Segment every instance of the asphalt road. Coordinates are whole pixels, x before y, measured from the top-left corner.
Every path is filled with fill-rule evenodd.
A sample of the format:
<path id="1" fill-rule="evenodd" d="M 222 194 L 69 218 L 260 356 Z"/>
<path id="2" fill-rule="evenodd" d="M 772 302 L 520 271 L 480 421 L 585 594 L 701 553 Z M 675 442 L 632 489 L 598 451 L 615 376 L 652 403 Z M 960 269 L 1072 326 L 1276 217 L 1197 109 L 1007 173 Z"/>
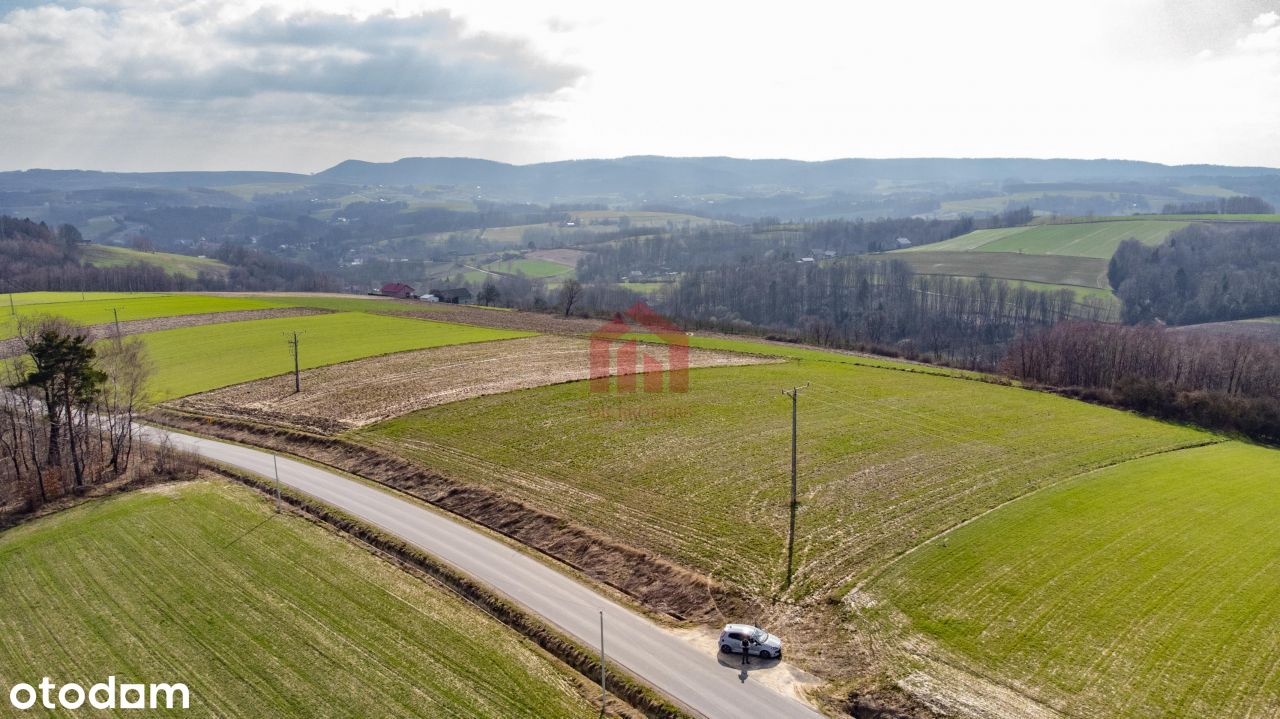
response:
<path id="1" fill-rule="evenodd" d="M 699 648 L 587 586 L 477 530 L 386 491 L 301 462 L 281 457 L 278 461 L 280 482 L 400 537 L 503 594 L 588 647 L 597 647 L 600 639 L 599 612 L 604 611 L 608 662 L 622 666 L 695 714 L 713 719 L 740 719 L 744 717 L 817 719 L 823 715 L 795 699 L 781 694 L 751 678 L 756 671 L 767 671 L 755 657 L 748 672 L 741 672 L 736 656 L 721 664 L 708 648 Z M 179 433 L 168 433 L 176 446 L 199 452 L 203 457 L 269 478 L 273 473 L 272 454 L 260 450 Z M 143 432 L 156 438 L 163 430 L 148 427 Z"/>

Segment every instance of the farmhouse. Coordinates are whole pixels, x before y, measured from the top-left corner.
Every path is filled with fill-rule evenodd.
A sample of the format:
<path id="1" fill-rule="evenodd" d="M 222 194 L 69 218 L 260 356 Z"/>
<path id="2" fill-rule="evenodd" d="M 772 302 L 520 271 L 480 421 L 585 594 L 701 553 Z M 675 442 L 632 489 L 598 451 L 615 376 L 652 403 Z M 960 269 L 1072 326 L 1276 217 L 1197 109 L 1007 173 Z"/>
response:
<path id="1" fill-rule="evenodd" d="M 912 246 L 912 241 L 905 237 L 899 237 L 894 241 L 898 248 L 904 248 Z"/>
<path id="2" fill-rule="evenodd" d="M 377 294 L 384 296 L 401 298 L 402 299 L 410 299 L 416 297 L 415 289 L 407 284 L 399 283 L 389 283 L 382 286 Z"/>
<path id="3" fill-rule="evenodd" d="M 472 295 L 469 289 L 465 288 L 458 288 L 454 289 L 434 289 L 430 290 L 430 294 L 436 297 L 441 302 L 457 304 L 464 303 L 471 303 Z"/>

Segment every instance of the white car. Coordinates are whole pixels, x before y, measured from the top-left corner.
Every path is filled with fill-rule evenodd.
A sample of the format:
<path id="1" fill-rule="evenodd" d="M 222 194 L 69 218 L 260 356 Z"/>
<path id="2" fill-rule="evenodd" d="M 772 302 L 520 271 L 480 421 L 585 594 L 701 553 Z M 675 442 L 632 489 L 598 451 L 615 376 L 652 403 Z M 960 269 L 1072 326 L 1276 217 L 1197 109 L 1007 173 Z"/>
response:
<path id="1" fill-rule="evenodd" d="M 741 655 L 744 641 L 749 641 L 748 653 L 765 659 L 780 658 L 782 653 L 782 642 L 780 638 L 752 625 L 738 624 L 726 624 L 720 635 L 719 642 L 721 652 Z"/>

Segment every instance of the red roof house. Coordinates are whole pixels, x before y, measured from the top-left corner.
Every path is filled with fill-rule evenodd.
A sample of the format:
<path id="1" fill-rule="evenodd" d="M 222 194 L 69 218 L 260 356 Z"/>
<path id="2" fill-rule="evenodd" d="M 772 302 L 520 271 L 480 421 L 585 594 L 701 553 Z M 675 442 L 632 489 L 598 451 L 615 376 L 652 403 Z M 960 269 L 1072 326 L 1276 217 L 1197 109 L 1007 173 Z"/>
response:
<path id="1" fill-rule="evenodd" d="M 383 286 L 379 293 L 384 296 L 401 298 L 402 299 L 413 299 L 416 295 L 414 288 L 406 284 L 400 283 L 388 283 Z"/>

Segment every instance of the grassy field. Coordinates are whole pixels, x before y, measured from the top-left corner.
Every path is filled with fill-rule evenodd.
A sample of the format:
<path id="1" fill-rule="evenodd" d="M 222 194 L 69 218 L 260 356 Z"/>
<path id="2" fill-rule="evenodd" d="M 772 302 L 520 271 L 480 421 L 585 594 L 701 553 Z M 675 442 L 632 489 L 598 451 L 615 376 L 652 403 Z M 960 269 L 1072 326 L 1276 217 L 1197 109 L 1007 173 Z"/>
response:
<path id="1" fill-rule="evenodd" d="M 984 275 L 1007 280 L 1110 290 L 1106 276 L 1107 261 L 1102 259 L 1071 256 L 984 252 L 980 251 L 930 252 L 914 252 L 892 253 L 891 258 L 905 260 L 917 273 L 976 277 Z"/>
<path id="2" fill-rule="evenodd" d="M 985 252 L 1016 253 L 1109 259 L 1123 240 L 1133 238 L 1149 245 L 1159 244 L 1172 232 L 1187 226 L 1188 222 L 1160 220 L 1135 220 L 1111 222 L 1086 222 L 1066 224 L 1045 224 L 1022 227 L 980 230 L 949 240 L 900 251 L 904 254 L 915 252 Z"/>
<path id="3" fill-rule="evenodd" d="M 244 534 L 272 516 L 270 505 L 246 489 L 225 483 L 198 482 L 101 500 L 0 533 L 0 683 L 39 682 L 42 676 L 87 687 L 113 674 L 119 682 L 183 682 L 191 689 L 191 711 L 153 712 L 165 716 L 466 717 L 595 717 L 574 689 L 570 678 L 536 647 L 460 599 L 401 571 L 302 519 L 281 515 Z"/>
<path id="4" fill-rule="evenodd" d="M 1117 193 L 1102 191 L 1078 190 L 1054 190 L 1050 191 L 1030 191 L 959 200 L 952 200 L 941 202 L 940 209 L 942 213 L 951 214 L 997 213 L 1013 207 L 1034 202 L 1046 196 L 1062 196 L 1080 198 L 1104 197 L 1113 200 L 1117 198 Z M 1176 199 L 1170 196 L 1146 194 L 1142 197 L 1150 207 L 1159 207 Z M 1185 188 L 1189 191 L 1196 188 Z M 1206 194 L 1192 192 L 1190 194 Z"/>
<path id="5" fill-rule="evenodd" d="M 106 235 L 115 230 L 120 226 L 111 215 L 107 215 L 94 217 L 79 225 L 78 229 L 80 229 L 85 239 L 90 242 L 94 242 Z"/>
<path id="6" fill-rule="evenodd" d="M 654 294 L 662 291 L 671 289 L 675 287 L 675 283 L 663 282 L 621 282 L 618 286 L 643 294 Z"/>
<path id="7" fill-rule="evenodd" d="M 85 300 L 80 300 L 81 293 L 29 293 L 33 299 L 46 301 L 22 303 L 17 306 L 17 317 L 45 315 L 60 316 L 85 325 L 107 324 L 114 321 L 113 309 L 122 322 L 127 321 L 219 312 L 268 309 L 293 306 L 285 299 L 226 297 L 193 295 L 84 293 Z M 6 314 L 0 324 L 0 339 L 16 336 L 17 323 L 13 317 Z M 26 296 L 15 295 L 16 299 Z"/>
<path id="8" fill-rule="evenodd" d="M 228 265 L 217 260 L 162 252 L 143 252 L 127 248 L 98 245 L 84 246 L 82 253 L 83 258 L 87 263 L 100 267 L 121 267 L 137 263 L 157 266 L 166 272 L 192 278 L 197 277 L 201 272 L 218 275 L 225 275 L 229 269 Z"/>
<path id="9" fill-rule="evenodd" d="M 1127 239 L 1136 239 L 1146 245 L 1157 245 L 1173 232 L 1187 226 L 1187 222 L 1163 221 L 1145 221 L 1117 223 L 1105 222 L 1091 223 L 1042 225 L 1028 228 L 1023 232 L 1011 235 L 983 245 L 977 249 L 984 252 L 1014 252 L 1109 259 L 1121 242 Z"/>
<path id="10" fill-rule="evenodd" d="M 1140 459 L 1077 478 L 996 511 L 911 554 L 866 589 L 880 604 L 864 612 L 895 632 L 924 636 L 940 653 L 1021 688 L 1070 716 L 1145 717 L 1275 717 L 1280 709 L 1280 549 L 1280 454 L 1272 450 L 1231 442 Z"/>
<path id="11" fill-rule="evenodd" d="M 1153 214 L 1151 215 L 1139 215 L 1120 217 L 1108 217 L 1107 222 L 1128 221 L 1144 222 L 1151 219 L 1196 221 L 1201 220 L 1209 222 L 1280 222 L 1280 214 Z M 1087 218 L 1064 218 L 1083 222 L 1094 221 Z"/>
<path id="12" fill-rule="evenodd" d="M 42 291 L 8 294 L 4 295 L 0 301 L 0 305 L 8 306 L 10 296 L 16 306 L 70 302 L 76 302 L 146 298 L 160 296 L 153 293 L 93 292 L 58 292 Z"/>
<path id="13" fill-rule="evenodd" d="M 592 394 L 579 382 L 484 397 L 414 413 L 355 432 L 352 438 L 398 453 L 453 476 L 489 487 L 767 595 L 782 579 L 791 409 L 780 389 L 812 382 L 801 401 L 801 502 L 796 595 L 839 594 L 893 556 L 960 521 L 1014 497 L 1095 468 L 1143 454 L 1211 440 L 1208 435 L 1048 395 L 971 381 L 823 360 L 691 371 L 689 393 L 623 396 Z"/>
<path id="14" fill-rule="evenodd" d="M 178 328 L 141 335 L 157 368 L 150 387 L 156 399 L 162 400 L 281 374 L 294 369 L 287 333 L 299 332 L 300 367 L 311 368 L 400 351 L 527 336 L 531 334 L 424 320 L 351 312 L 333 314 L 290 317 Z"/>
<path id="15" fill-rule="evenodd" d="M 483 268 L 491 271 L 508 274 L 523 274 L 532 278 L 545 278 L 573 274 L 574 268 L 563 264 L 539 259 L 520 258 L 522 259 L 501 261 L 488 264 Z"/>

